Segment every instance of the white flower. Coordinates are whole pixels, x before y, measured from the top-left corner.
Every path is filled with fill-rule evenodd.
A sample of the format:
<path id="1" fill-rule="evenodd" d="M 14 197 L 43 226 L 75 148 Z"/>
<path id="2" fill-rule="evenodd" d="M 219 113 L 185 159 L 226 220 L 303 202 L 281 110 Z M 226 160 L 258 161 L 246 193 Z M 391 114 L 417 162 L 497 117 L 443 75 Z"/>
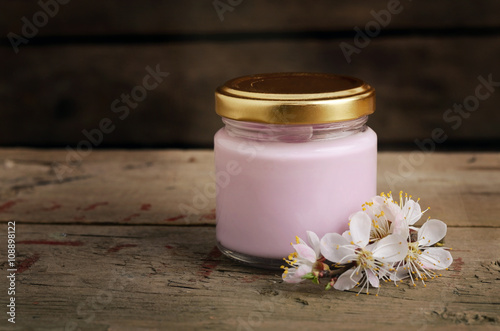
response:
<path id="1" fill-rule="evenodd" d="M 393 203 L 388 203 L 384 197 L 380 196 L 376 196 L 372 198 L 372 200 L 362 205 L 362 210 L 371 218 L 370 242 L 374 242 L 379 240 L 385 237 L 393 232 L 392 219 L 394 219 L 386 215 L 392 215 L 392 210 L 389 208 L 393 205 L 398 206 Z"/>
<path id="2" fill-rule="evenodd" d="M 430 247 L 445 237 L 447 231 L 447 227 L 445 223 L 439 220 L 434 219 L 430 219 L 418 230 L 417 237 L 417 241 L 408 243 L 408 255 L 398 264 L 396 272 L 391 278 L 395 281 L 410 277 L 413 285 L 416 286 L 415 281 L 420 279 L 425 286 L 425 280 L 434 278 L 441 275 L 431 270 L 440 270 L 447 269 L 453 261 L 453 259 L 449 251 L 441 247 Z"/>
<path id="3" fill-rule="evenodd" d="M 399 192 L 399 203 L 394 200 L 391 191 L 387 195 L 381 192 L 381 195 L 373 198 L 371 202 L 367 202 L 362 206 L 364 211 L 370 216 L 372 220 L 370 241 L 374 242 L 390 234 L 398 234 L 408 236 L 409 230 L 415 223 L 419 221 L 421 217 L 429 208 L 423 211 L 418 203 L 419 199 L 415 201 L 406 192 L 403 199 L 403 191 Z"/>
<path id="4" fill-rule="evenodd" d="M 349 290 L 356 286 L 360 286 L 360 292 L 366 287 L 367 294 L 369 294 L 368 289 L 370 284 L 374 287 L 379 287 L 379 278 L 387 279 L 392 270 L 392 264 L 404 258 L 407 254 L 407 247 L 406 238 L 399 235 L 389 235 L 379 240 L 373 244 L 369 244 L 371 227 L 372 221 L 366 213 L 361 211 L 352 215 L 349 224 L 350 230 L 341 235 L 334 233 L 326 234 L 321 240 L 321 253 L 326 259 L 339 265 L 344 264 L 353 264 L 352 268 L 345 272 L 338 278 L 333 287 L 338 290 Z"/>
<path id="5" fill-rule="evenodd" d="M 296 236 L 296 244 L 290 243 L 296 251 L 289 255 L 288 259 L 284 259 L 291 267 L 287 267 L 281 266 L 284 270 L 282 277 L 285 282 L 292 283 L 297 283 L 303 281 L 303 276 L 313 271 L 313 267 L 317 260 L 321 258 L 320 249 L 320 241 L 317 235 L 313 232 L 307 230 L 308 244 L 300 238 Z"/>

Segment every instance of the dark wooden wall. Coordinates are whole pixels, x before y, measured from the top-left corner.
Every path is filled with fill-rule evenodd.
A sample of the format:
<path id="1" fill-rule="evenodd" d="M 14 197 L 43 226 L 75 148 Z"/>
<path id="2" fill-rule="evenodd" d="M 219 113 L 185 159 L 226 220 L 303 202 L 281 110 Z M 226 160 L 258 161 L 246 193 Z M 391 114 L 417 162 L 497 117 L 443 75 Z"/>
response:
<path id="1" fill-rule="evenodd" d="M 500 141 L 500 85 L 473 111 L 463 113 L 466 118 L 446 122 L 442 117 L 448 109 L 474 94 L 481 75 L 500 83 L 500 2 L 493 0 L 430 0 L 400 1 L 401 13 L 392 15 L 390 23 L 347 63 L 339 45 L 344 42 L 354 45 L 355 26 L 362 28 L 374 19 L 370 12 L 386 9 L 390 1 L 301 1 L 295 0 L 279 1 L 219 0 L 223 3 L 240 3 L 224 13 L 224 21 L 220 20 L 211 0 L 160 1 L 156 0 L 131 1 L 127 0 L 72 0 L 58 8 L 58 12 L 16 53 L 7 37 L 12 32 L 21 36 L 24 16 L 31 22 L 41 9 L 37 1 L 17 0 L 0 0 L 0 27 L 4 37 L 0 50 L 0 145 L 65 146 L 86 139 L 81 130 L 98 128 L 102 118 L 110 118 L 115 126 L 114 132 L 103 135 L 102 147 L 210 147 L 214 132 L 221 126 L 220 118 L 214 113 L 213 92 L 216 86 L 233 77 L 252 73 L 286 71 L 319 71 L 353 75 L 365 79 L 377 89 L 377 109 L 369 124 L 377 131 L 382 148 L 414 148 L 413 140 L 429 138 L 437 127 L 443 129 L 448 138 L 439 148 L 473 149 L 484 148 L 497 149 Z M 146 98 L 122 120 L 111 110 L 113 101 L 142 83 L 146 66 L 157 67 L 170 73 L 156 89 L 149 91 Z"/>

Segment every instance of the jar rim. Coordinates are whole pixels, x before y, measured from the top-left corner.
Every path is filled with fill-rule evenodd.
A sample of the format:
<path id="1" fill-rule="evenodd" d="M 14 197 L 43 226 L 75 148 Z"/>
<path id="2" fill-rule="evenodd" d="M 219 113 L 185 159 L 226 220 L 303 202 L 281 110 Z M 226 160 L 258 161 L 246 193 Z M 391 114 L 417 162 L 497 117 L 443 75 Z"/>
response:
<path id="1" fill-rule="evenodd" d="M 239 77 L 228 81 L 215 91 L 216 113 L 226 118 L 244 121 L 277 124 L 315 124 L 337 122 L 355 119 L 373 113 L 375 109 L 375 90 L 365 82 L 355 77 L 323 73 L 310 73 L 287 72 L 283 73 L 269 73 L 245 76 Z"/>

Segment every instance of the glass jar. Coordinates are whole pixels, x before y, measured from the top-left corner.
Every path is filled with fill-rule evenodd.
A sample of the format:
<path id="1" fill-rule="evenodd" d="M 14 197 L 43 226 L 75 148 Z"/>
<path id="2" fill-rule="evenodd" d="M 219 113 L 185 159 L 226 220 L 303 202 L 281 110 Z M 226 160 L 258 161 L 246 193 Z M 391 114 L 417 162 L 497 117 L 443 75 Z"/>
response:
<path id="1" fill-rule="evenodd" d="M 296 236 L 306 239 L 306 231 L 315 231 L 320 238 L 327 232 L 341 233 L 347 229 L 349 215 L 361 209 L 361 205 L 376 194 L 377 138 L 375 132 L 366 126 L 367 116 L 375 111 L 375 90 L 359 79 L 340 75 L 312 73 L 275 73 L 241 77 L 229 81 L 216 90 L 216 112 L 221 116 L 225 126 L 216 133 L 214 141 L 217 195 L 216 200 L 216 236 L 219 249 L 226 255 L 241 262 L 262 267 L 278 267 L 283 263 L 282 258 L 287 256 L 294 250 L 289 246 Z"/>

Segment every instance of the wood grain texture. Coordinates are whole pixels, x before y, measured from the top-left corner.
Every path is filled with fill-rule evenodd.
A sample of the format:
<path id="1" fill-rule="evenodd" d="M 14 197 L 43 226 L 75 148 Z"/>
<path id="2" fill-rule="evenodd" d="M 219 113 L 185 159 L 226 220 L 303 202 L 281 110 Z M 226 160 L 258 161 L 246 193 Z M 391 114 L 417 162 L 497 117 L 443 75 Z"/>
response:
<path id="1" fill-rule="evenodd" d="M 370 125 L 378 133 L 381 144 L 401 143 L 410 144 L 416 139 L 429 138 L 433 129 L 442 128 L 447 136 L 446 142 L 437 148 L 446 147 L 447 143 L 500 141 L 500 112 L 496 111 L 500 100 L 499 86 L 493 87 L 489 97 L 479 103 L 476 110 L 453 115 L 459 119 L 445 119 L 443 114 L 455 104 L 462 104 L 467 97 L 475 95 L 479 76 L 486 78 L 491 75 L 493 81 L 500 82 L 500 68 L 497 64 L 500 57 L 500 36 L 483 37 L 430 38 L 414 37 L 374 38 L 368 46 L 352 56 L 351 64 L 347 63 L 339 46 L 342 41 L 352 43 L 349 39 L 327 40 L 288 40 L 180 43 L 135 45 L 80 45 L 48 46 L 25 49 L 16 55 L 9 48 L 0 48 L 0 73 L 3 78 L 0 82 L 0 97 L 3 103 L 0 122 L 7 123 L 0 132 L 0 145 L 73 146 L 88 138 L 82 132 L 97 129 L 102 118 L 108 118 L 113 122 L 114 131 L 104 135 L 100 146 L 150 146 L 163 147 L 196 146 L 211 147 L 214 133 L 223 125 L 214 110 L 214 89 L 230 78 L 259 72 L 304 71 L 332 72 L 360 77 L 377 89 L 377 112 L 370 117 Z M 160 70 L 171 73 L 133 109 L 120 102 L 113 107 L 113 103 L 142 83 L 147 73 L 146 66 L 156 68 L 157 64 Z M 128 108 L 127 117 L 123 111 L 115 111 L 117 106 Z"/>
<path id="2" fill-rule="evenodd" d="M 363 26 L 373 18 L 369 12 L 387 9 L 388 0 L 378 0 L 366 2 L 349 2 L 324 0 L 307 3 L 297 0 L 283 1 L 243 1 L 224 14 L 224 21 L 221 22 L 211 0 L 198 1 L 194 0 L 184 1 L 120 1 L 114 0 L 103 3 L 95 0 L 89 1 L 72 0 L 69 4 L 60 7 L 58 14 L 53 17 L 48 25 L 40 29 L 39 36 L 82 35 L 110 35 L 123 34 L 136 35 L 140 34 L 219 33 L 320 30 L 351 30 L 356 25 Z M 399 14 L 393 16 L 389 28 L 393 29 L 408 28 L 413 29 L 417 28 L 498 27 L 498 14 L 500 7 L 497 1 L 490 0 L 466 1 L 438 1 L 424 0 L 411 2 L 404 0 L 400 2 L 404 10 Z M 36 1 L 10 1 L 2 0 L 0 4 L 0 29 L 6 34 L 11 31 L 19 34 L 22 26 L 21 17 L 25 16 L 31 18 L 40 8 Z"/>
<path id="3" fill-rule="evenodd" d="M 421 197 L 421 203 L 424 208 L 430 206 L 427 216 L 440 219 L 452 226 L 492 226 L 496 227 L 500 225 L 500 153 L 424 153 L 416 149 L 408 153 L 379 153 L 378 184 L 379 191 L 387 192 L 391 190 L 397 194 L 401 189 L 416 197 Z"/>
<path id="4" fill-rule="evenodd" d="M 215 200 L 211 190 L 214 186 L 213 171 L 213 152 L 205 150 L 123 151 L 95 151 L 69 169 L 61 182 L 55 174 L 62 174 L 61 165 L 66 166 L 67 152 L 58 150 L 0 149 L 0 221 L 15 219 L 30 223 L 147 224 L 215 224 Z M 500 153 L 424 153 L 416 150 L 412 152 L 379 152 L 378 179 L 378 190 L 385 192 L 391 190 L 397 194 L 401 190 L 422 198 L 421 203 L 424 208 L 430 206 L 429 216 L 445 221 L 449 226 L 494 227 L 500 225 Z M 181 205 L 193 208 L 199 213 L 185 214 Z"/>
<path id="5" fill-rule="evenodd" d="M 214 250 L 214 227 L 102 226 L 58 225 L 28 225 L 18 222 L 17 229 L 18 262 L 22 263 L 36 256 L 37 260 L 17 275 L 17 323 L 10 330 L 49 330 L 61 329 L 102 330 L 197 329 L 230 330 L 275 330 L 286 326 L 292 329 L 324 329 L 355 330 L 369 328 L 393 330 L 441 330 L 458 329 L 491 330 L 498 329 L 500 321 L 500 262 L 498 258 L 500 229 L 462 228 L 450 228 L 445 242 L 453 248 L 454 263 L 440 278 L 428 282 L 426 289 L 419 285 L 416 289 L 405 283 L 398 287 L 384 283 L 378 297 L 362 295 L 356 297 L 353 292 L 326 291 L 312 284 L 283 284 L 279 273 L 250 268 L 236 264 Z M 6 288 L 6 277 L 1 277 L 0 286 Z M 6 257 L 2 248 L 0 258 L 4 262 Z M 5 227 L 1 227 L 0 235 L 5 237 Z"/>
<path id="6" fill-rule="evenodd" d="M 0 218 L 5 219 L 9 218 L 46 223 L 85 223 L 142 224 L 213 224 L 215 219 L 214 208 L 214 196 L 204 194 L 206 185 L 211 188 L 215 185 L 211 175 L 213 171 L 213 153 L 204 151 L 182 151 L 144 152 L 112 151 L 108 152 L 96 151 L 75 164 L 66 161 L 70 154 L 64 151 L 37 151 L 16 149 L 6 151 L 1 158 L 4 164 L 1 173 L 3 183 L 2 188 L 0 210 Z M 196 210 L 189 215 L 183 214 L 181 204 Z M 202 201 L 193 200 L 199 195 Z"/>

